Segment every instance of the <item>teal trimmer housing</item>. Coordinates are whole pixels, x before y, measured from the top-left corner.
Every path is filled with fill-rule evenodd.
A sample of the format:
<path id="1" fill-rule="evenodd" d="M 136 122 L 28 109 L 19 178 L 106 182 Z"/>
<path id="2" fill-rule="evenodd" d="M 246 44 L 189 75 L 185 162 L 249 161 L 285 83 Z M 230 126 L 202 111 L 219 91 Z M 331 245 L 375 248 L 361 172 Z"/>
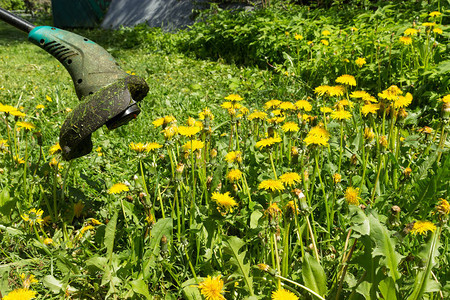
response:
<path id="1" fill-rule="evenodd" d="M 93 132 L 105 124 L 110 130 L 127 123 L 139 114 L 140 110 L 136 103 L 140 101 L 147 95 L 149 88 L 145 80 L 140 77 L 128 74 L 121 69 L 111 55 L 101 46 L 86 38 L 68 31 L 49 26 L 36 26 L 0 8 L 0 18 L 22 30 L 28 32 L 28 39 L 55 57 L 68 71 L 72 78 L 76 93 L 81 103 L 73 109 L 61 127 L 59 139 L 63 158 L 69 160 L 91 153 L 93 147 L 91 136 Z"/>

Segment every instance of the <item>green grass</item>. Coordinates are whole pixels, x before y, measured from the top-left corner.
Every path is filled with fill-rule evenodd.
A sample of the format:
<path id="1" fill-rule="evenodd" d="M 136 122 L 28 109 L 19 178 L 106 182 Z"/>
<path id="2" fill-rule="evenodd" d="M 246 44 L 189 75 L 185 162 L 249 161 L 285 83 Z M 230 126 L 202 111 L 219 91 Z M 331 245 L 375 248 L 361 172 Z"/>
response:
<path id="1" fill-rule="evenodd" d="M 449 296 L 448 205 L 450 166 L 448 132 L 449 115 L 440 114 L 449 95 L 445 89 L 435 91 L 426 83 L 416 88 L 435 93 L 427 105 L 419 105 L 423 98 L 415 98 L 401 111 L 399 99 L 387 100 L 370 89 L 378 84 L 376 62 L 361 70 L 364 78 L 356 76 L 357 87 L 350 86 L 340 96 L 320 95 L 314 88 L 327 84 L 336 92 L 335 79 L 349 71 L 338 57 L 318 56 L 305 63 L 298 57 L 280 62 L 266 69 L 225 63 L 224 59 L 202 60 L 182 46 L 193 32 L 207 30 L 202 25 L 192 31 L 169 34 L 144 27 L 117 31 L 81 30 L 76 32 L 97 42 L 114 56 L 123 70 L 143 77 L 151 89 L 140 105 L 142 111 L 136 120 L 116 130 L 99 129 L 93 134 L 94 152 L 71 162 L 62 161 L 59 153 L 50 154 L 52 148 L 58 141 L 59 129 L 69 112 L 78 102 L 70 76 L 57 60 L 27 41 L 24 34 L 2 23 L 0 27 L 0 104 L 14 106 L 27 115 L 21 119 L 0 111 L 0 292 L 4 295 L 27 284 L 26 276 L 34 275 L 38 282 L 30 285 L 40 299 L 202 299 L 206 291 L 198 287 L 210 275 L 218 288 L 223 282 L 225 299 L 269 299 L 272 293 L 290 293 L 292 298 L 361 299 L 422 299 L 441 299 Z M 362 114 L 365 100 L 349 97 L 354 90 L 368 90 L 381 105 L 376 113 Z M 166 139 L 161 131 L 168 124 L 157 127 L 153 123 L 157 118 L 175 116 L 180 135 Z M 158 142 L 162 148 L 146 152 L 133 151 L 131 143 Z M 276 98 L 289 108 L 298 100 L 307 100 L 311 108 L 282 109 L 280 104 L 268 107 Z M 397 83 L 405 96 L 412 86 L 394 80 L 384 82 L 378 93 Z M 202 150 L 191 152 L 185 146 L 191 139 L 203 144 Z M 267 26 L 276 29 L 288 46 L 297 43 L 276 26 Z M 195 118 L 196 126 L 183 129 L 197 132 L 191 137 L 182 136 L 183 127 L 189 124 Z M 264 121 L 252 120 L 250 113 L 259 110 L 267 114 Z M 243 20 L 225 15 L 218 16 L 222 25 Z M 335 30 L 330 12 L 319 23 Z M 413 234 L 420 223 L 411 231 L 416 221 L 428 221 L 421 227 L 427 234 Z M 31 130 L 16 130 L 24 120 L 37 126 Z M 260 12 L 266 15 L 288 15 L 288 10 Z M 242 102 L 231 99 L 224 105 L 229 94 L 238 94 L 244 98 Z M 207 106 L 214 116 L 202 119 L 199 115 Z M 298 70 L 315 77 L 312 82 L 295 74 Z M 343 110 L 350 116 L 340 120 L 331 116 Z M 228 173 L 232 170 L 240 170 L 243 176 L 235 180 Z M 317 43 L 314 55 L 328 49 Z M 283 181 L 283 173 L 294 179 L 291 185 Z M 373 39 L 376 31 L 367 26 L 366 30 Z M 234 151 L 241 151 L 236 159 L 228 159 Z M 430 130 L 417 122 L 418 115 Z M 322 39 L 319 25 L 315 39 Z M 321 112 L 328 107 L 334 114 Z M 35 108 L 39 104 L 46 106 L 43 110 Z M 399 16 L 398 24 L 407 22 Z"/>

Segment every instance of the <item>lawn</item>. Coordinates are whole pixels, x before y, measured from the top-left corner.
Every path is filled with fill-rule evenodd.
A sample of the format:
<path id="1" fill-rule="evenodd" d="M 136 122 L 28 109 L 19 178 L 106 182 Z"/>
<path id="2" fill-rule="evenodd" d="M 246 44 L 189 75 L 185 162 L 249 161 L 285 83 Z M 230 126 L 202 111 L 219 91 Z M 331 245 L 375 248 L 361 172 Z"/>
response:
<path id="1" fill-rule="evenodd" d="M 0 23 L 0 244 L 0 291 L 5 299 L 14 299 L 15 293 L 47 299 L 445 299 L 450 296 L 448 232 L 450 169 L 448 129 L 450 111 L 448 9 L 439 1 L 411 5 L 357 2 L 328 9 L 302 7 L 276 2 L 270 8 L 248 12 L 212 10 L 203 17 L 208 19 L 187 31 L 168 33 L 142 26 L 117 31 L 77 30 L 78 34 L 94 40 L 114 56 L 123 71 L 143 77 L 151 89 L 141 103 L 141 114 L 128 124 L 112 131 L 102 127 L 93 134 L 94 151 L 86 156 L 64 162 L 58 140 L 61 125 L 78 103 L 71 77 L 59 61 L 26 40 L 26 35 L 7 25 Z"/>

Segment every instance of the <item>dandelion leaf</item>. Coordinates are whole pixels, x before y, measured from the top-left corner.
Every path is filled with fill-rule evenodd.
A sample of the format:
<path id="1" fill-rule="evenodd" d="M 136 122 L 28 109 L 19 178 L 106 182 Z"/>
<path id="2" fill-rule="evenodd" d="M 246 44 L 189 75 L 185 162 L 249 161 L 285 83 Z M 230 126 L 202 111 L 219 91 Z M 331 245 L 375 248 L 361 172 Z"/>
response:
<path id="1" fill-rule="evenodd" d="M 118 213 L 116 212 L 110 220 L 106 226 L 105 230 L 105 234 L 104 243 L 107 250 L 107 257 L 110 261 L 111 260 L 113 249 L 117 223 Z"/>
<path id="2" fill-rule="evenodd" d="M 162 237 L 166 236 L 167 240 L 170 241 L 172 240 L 173 220 L 172 218 L 165 218 L 163 219 L 159 219 L 153 227 L 151 231 L 151 235 L 150 244 L 149 248 L 145 252 L 143 260 L 144 260 L 144 268 L 143 266 L 144 274 L 144 278 L 151 276 L 150 268 L 154 266 L 156 259 L 159 255 L 160 251 L 160 242 Z"/>
<path id="3" fill-rule="evenodd" d="M 142 279 L 138 279 L 138 280 L 131 281 L 130 284 L 131 286 L 133 291 L 138 294 L 142 295 L 147 299 L 152 299 L 152 298 L 149 292 L 147 283 L 143 280 Z"/>
<path id="4" fill-rule="evenodd" d="M 197 278 L 198 282 L 193 278 L 188 280 L 183 283 L 182 283 L 181 287 L 183 295 L 183 299 L 189 300 L 193 300 L 202 299 L 202 296 L 198 288 L 198 283 L 203 279 L 199 277 Z"/>
<path id="5" fill-rule="evenodd" d="M 314 257 L 307 253 L 304 255 L 302 265 L 302 276 L 305 286 L 309 288 L 321 296 L 325 296 L 327 292 L 327 278 L 323 268 L 320 264 Z"/>
<path id="6" fill-rule="evenodd" d="M 396 290 L 395 283 L 391 277 L 386 277 L 385 279 L 381 281 L 379 285 L 379 289 L 384 299 L 395 300 L 397 300 Z"/>
<path id="7" fill-rule="evenodd" d="M 431 279 L 431 273 L 432 269 L 437 263 L 436 259 L 439 255 L 438 246 L 439 248 L 439 233 L 434 232 L 428 243 L 425 246 L 420 253 L 419 256 L 424 264 L 424 268 L 418 273 L 415 279 L 414 288 L 411 294 L 408 298 L 408 300 L 413 300 L 422 299 L 423 294 L 429 292 L 433 292 L 438 291 L 440 287 L 438 283 Z"/>
<path id="8" fill-rule="evenodd" d="M 394 282 L 398 280 L 401 276 L 401 274 L 397 268 L 403 256 L 395 250 L 396 241 L 392 238 L 391 239 L 391 234 L 387 228 L 382 224 L 380 222 L 378 218 L 371 213 L 368 217 L 370 224 L 370 235 L 375 244 L 375 247 L 372 252 L 373 257 L 381 256 L 380 263 L 381 264 L 387 267 L 389 276 L 393 278 Z"/>
<path id="9" fill-rule="evenodd" d="M 350 228 L 353 230 L 353 235 L 351 235 L 355 238 L 359 238 L 360 236 L 369 235 L 370 232 L 370 228 L 369 221 L 363 210 L 358 207 L 359 206 L 352 206 L 354 205 L 350 206 L 349 207 L 351 218 L 351 223 L 354 225 Z"/>
<path id="10" fill-rule="evenodd" d="M 235 236 L 231 236 L 224 240 L 224 246 L 225 253 L 229 254 L 231 257 L 229 262 L 236 267 L 235 273 L 231 275 L 243 279 L 252 297 L 254 295 L 253 288 L 253 279 L 250 275 L 250 263 L 244 263 L 245 256 L 247 251 L 240 252 L 242 247 L 245 245 L 245 242 Z"/>

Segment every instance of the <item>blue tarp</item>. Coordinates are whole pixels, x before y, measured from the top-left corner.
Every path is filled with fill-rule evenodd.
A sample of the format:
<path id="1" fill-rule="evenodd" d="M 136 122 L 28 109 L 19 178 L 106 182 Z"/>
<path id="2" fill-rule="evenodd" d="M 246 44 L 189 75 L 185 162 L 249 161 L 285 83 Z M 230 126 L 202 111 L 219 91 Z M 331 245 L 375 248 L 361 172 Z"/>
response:
<path id="1" fill-rule="evenodd" d="M 61 28 L 73 28 L 77 27 L 88 28 L 93 28 L 99 26 L 112 0 L 52 0 L 52 10 L 54 26 Z"/>

